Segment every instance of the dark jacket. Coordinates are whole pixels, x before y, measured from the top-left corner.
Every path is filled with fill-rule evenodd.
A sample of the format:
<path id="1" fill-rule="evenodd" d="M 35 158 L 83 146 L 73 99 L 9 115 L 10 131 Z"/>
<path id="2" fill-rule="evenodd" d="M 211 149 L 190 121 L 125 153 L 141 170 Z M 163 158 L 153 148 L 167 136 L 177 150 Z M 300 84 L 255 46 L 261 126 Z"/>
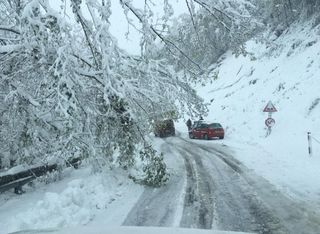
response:
<path id="1" fill-rule="evenodd" d="M 186 124 L 189 130 L 191 128 L 192 124 L 191 120 L 189 118 L 186 123 Z"/>

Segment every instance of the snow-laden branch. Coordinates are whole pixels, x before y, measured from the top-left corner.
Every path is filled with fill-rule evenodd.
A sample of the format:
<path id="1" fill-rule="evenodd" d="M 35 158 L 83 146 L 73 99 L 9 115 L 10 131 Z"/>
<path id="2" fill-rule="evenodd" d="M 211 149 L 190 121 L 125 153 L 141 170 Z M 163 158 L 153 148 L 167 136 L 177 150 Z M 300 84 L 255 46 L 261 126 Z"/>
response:
<path id="1" fill-rule="evenodd" d="M 92 55 L 94 59 L 94 63 L 97 68 L 98 68 L 98 62 L 96 56 L 96 51 L 93 46 L 91 40 L 90 42 L 90 37 L 89 35 L 90 31 L 87 25 L 86 24 L 85 19 L 84 19 L 79 11 L 78 12 L 77 10 L 76 15 L 80 23 L 86 38 L 86 40 L 88 44 L 91 51 Z"/>
<path id="2" fill-rule="evenodd" d="M 75 0 L 70 1 L 78 25 L 69 25 L 61 14 L 51 9 L 49 0 L 34 0 L 27 3 L 22 8 L 21 20 L 15 20 L 14 16 L 8 21 L 0 14 L 1 25 L 6 25 L 0 28 L 0 37 L 13 37 L 14 40 L 0 41 L 0 73 L 3 82 L 0 82 L 0 94 L 6 99 L 0 103 L 2 128 L 0 135 L 0 142 L 5 142 L 3 147 L 19 149 L 13 155 L 19 164 L 26 161 L 30 163 L 48 157 L 56 158 L 65 155 L 79 155 L 88 159 L 96 164 L 107 166 L 108 163 L 117 161 L 121 167 L 126 168 L 132 166 L 137 157 L 136 152 L 141 152 L 142 146 L 147 145 L 145 137 L 149 135 L 154 120 L 169 113 L 187 111 L 194 113 L 201 111 L 203 106 L 199 97 L 195 98 L 194 92 L 190 92 L 190 86 L 183 84 L 175 74 L 173 69 L 162 61 L 150 59 L 145 56 L 138 57 L 129 55 L 118 47 L 116 40 L 111 36 L 109 17 L 111 13 L 111 0 L 99 1 L 86 1 L 92 20 L 84 17 L 81 10 L 81 1 Z M 150 26 L 140 10 L 133 10 L 143 27 L 147 39 L 159 38 L 168 45 L 167 49 L 178 55 L 179 48 L 163 36 L 156 26 Z M 10 11 L 18 13 L 13 3 Z M 131 11 L 124 5 L 126 13 Z M 130 6 L 129 1 L 122 1 Z M 164 19 L 169 19 L 169 13 Z M 13 21 L 15 26 L 10 26 Z"/>
<path id="3" fill-rule="evenodd" d="M 17 51 L 18 51 L 23 47 L 20 45 L 3 45 L 1 46 L 0 47 L 0 54 L 4 54 L 11 53 Z"/>
<path id="4" fill-rule="evenodd" d="M 2 31 L 6 31 L 11 32 L 16 34 L 20 34 L 19 30 L 16 29 L 11 26 L 4 25 L 0 25 L 0 30 Z"/>
<path id="5" fill-rule="evenodd" d="M 94 66 L 90 63 L 90 62 L 76 54 L 73 54 L 71 55 L 80 60 L 91 68 Z"/>
<path id="6" fill-rule="evenodd" d="M 186 59 L 197 67 L 198 67 L 199 70 L 202 70 L 201 66 L 192 59 L 186 54 L 174 43 L 168 39 L 166 38 L 160 33 L 151 25 L 148 25 L 150 30 L 163 42 L 167 45 L 174 47 L 175 49 L 179 51 L 179 53 L 183 55 Z M 120 1 L 122 4 L 123 5 L 133 13 L 142 24 L 145 23 L 141 14 L 138 9 L 134 8 L 128 1 L 120 0 Z"/>
<path id="7" fill-rule="evenodd" d="M 15 83 L 14 85 L 12 80 L 10 84 L 14 89 L 15 90 L 11 92 L 18 94 L 26 100 L 32 105 L 36 107 L 40 106 L 40 103 L 34 99 L 31 95 L 21 88 L 16 84 Z M 9 92 L 8 96 L 12 95 Z"/>
<path id="8" fill-rule="evenodd" d="M 197 38 L 200 43 L 200 39 L 199 35 L 194 19 L 194 14 L 190 5 L 189 1 L 187 0 L 185 0 L 190 16 L 192 23 L 192 24 L 197 35 Z"/>
<path id="9" fill-rule="evenodd" d="M 229 32 L 231 31 L 231 28 L 226 25 L 226 23 L 221 20 L 213 11 L 212 13 L 211 7 L 206 3 L 200 0 L 192 0 L 197 3 L 209 12 L 217 21 L 218 22 Z M 213 7 L 214 11 L 216 11 L 218 12 L 229 19 L 231 21 L 233 21 L 231 17 L 222 11 L 215 7 Z"/>

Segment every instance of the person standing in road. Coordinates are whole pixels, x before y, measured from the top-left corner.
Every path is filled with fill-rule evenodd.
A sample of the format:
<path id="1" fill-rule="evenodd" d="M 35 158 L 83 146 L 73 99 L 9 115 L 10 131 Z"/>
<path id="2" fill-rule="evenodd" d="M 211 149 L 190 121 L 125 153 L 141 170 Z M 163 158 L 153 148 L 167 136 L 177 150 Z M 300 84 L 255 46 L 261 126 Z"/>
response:
<path id="1" fill-rule="evenodd" d="M 190 130 L 192 125 L 192 121 L 189 119 L 191 118 L 189 118 L 186 123 L 186 124 L 188 128 L 188 130 Z"/>

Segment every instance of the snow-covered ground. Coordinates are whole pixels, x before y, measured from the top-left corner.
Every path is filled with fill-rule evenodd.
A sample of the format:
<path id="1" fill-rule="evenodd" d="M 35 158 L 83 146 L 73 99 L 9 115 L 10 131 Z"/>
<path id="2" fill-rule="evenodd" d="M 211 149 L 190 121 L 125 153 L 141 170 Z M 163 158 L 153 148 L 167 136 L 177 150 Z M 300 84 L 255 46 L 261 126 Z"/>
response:
<path id="1" fill-rule="evenodd" d="M 34 189 L 26 187 L 27 191 L 24 195 L 18 195 L 12 194 L 12 191 L 5 193 L 0 196 L 0 234 L 21 230 L 69 227 L 75 227 L 85 225 L 106 224 L 110 227 L 119 227 L 129 211 L 143 191 L 143 187 L 137 185 L 127 178 L 127 175 L 121 171 L 109 171 L 95 174 L 89 169 L 81 169 L 79 170 L 72 170 L 68 173 L 65 172 L 64 177 L 61 181 L 56 182 L 46 185 L 42 183 L 38 183 Z"/>
<path id="2" fill-rule="evenodd" d="M 228 52 L 219 63 L 212 66 L 213 70 L 210 75 L 213 79 L 214 74 L 218 74 L 218 78 L 205 86 L 200 85 L 196 88 L 201 96 L 209 103 L 210 114 L 204 119 L 210 122 L 220 122 L 226 130 L 226 137 L 223 143 L 233 148 L 236 157 L 248 167 L 264 177 L 289 196 L 309 202 L 320 207 L 320 117 L 320 62 L 319 58 L 320 52 L 320 26 L 312 28 L 310 22 L 303 25 L 295 25 L 276 39 L 271 36 L 273 40 L 268 44 L 251 41 L 247 42 L 247 49 L 250 55 L 236 57 Z M 272 115 L 276 122 L 271 134 L 266 138 L 267 129 L 264 122 L 268 115 L 262 111 L 270 100 L 279 111 Z M 312 138 L 313 153 L 310 158 L 308 150 L 307 132 L 311 131 Z M 179 123 L 178 128 L 182 131 L 186 131 L 185 123 Z"/>
<path id="3" fill-rule="evenodd" d="M 15 232 L 24 233 L 69 233 L 73 232 L 82 233 L 102 233 L 112 233 L 116 234 L 129 233 L 167 233 L 196 234 L 215 233 L 219 234 L 228 233 L 236 233 L 230 231 L 187 229 L 179 228 L 179 224 L 182 216 L 183 205 L 185 189 L 178 189 L 179 186 L 185 187 L 185 183 L 177 184 L 171 181 L 171 186 L 175 186 L 181 194 L 171 191 L 172 197 L 172 203 L 178 204 L 176 210 L 171 216 L 173 216 L 173 228 L 147 227 L 143 228 L 127 227 L 120 227 L 144 191 L 144 187 L 134 183 L 127 178 L 127 174 L 120 169 L 98 173 L 92 173 L 92 169 L 88 168 L 82 168 L 75 170 L 69 168 L 64 171 L 61 177 L 63 179 L 47 184 L 40 182 L 36 182 L 33 187 L 25 186 L 26 193 L 19 195 L 13 194 L 11 190 L 0 195 L 0 234 Z M 183 157 L 174 157 L 171 152 L 166 149 L 166 144 L 164 140 L 159 138 L 154 138 L 154 147 L 159 151 L 163 151 L 171 178 L 178 178 L 183 175 L 181 180 L 185 180 L 185 172 Z"/>
<path id="4" fill-rule="evenodd" d="M 207 230 L 184 228 L 177 228 L 155 227 L 111 227 L 108 225 L 97 225 L 95 226 L 85 226 L 68 228 L 56 229 L 49 229 L 37 230 L 37 233 L 33 230 L 18 232 L 20 234 L 48 234 L 46 233 L 55 234 L 68 234 L 72 233 L 83 234 L 106 234 L 104 233 L 113 234 L 151 234 L 149 233 L 156 234 L 246 234 L 242 232 L 223 231 L 213 230 Z"/>

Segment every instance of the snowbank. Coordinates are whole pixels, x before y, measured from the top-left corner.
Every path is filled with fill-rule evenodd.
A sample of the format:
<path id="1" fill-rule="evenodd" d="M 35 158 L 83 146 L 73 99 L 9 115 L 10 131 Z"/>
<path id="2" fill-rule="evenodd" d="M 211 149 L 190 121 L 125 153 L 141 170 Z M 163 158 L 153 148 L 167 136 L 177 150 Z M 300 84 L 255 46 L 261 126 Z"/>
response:
<path id="1" fill-rule="evenodd" d="M 144 189 L 140 186 L 127 179 L 127 175 L 120 170 L 107 171 L 102 173 L 94 174 L 88 169 L 81 169 L 81 170 L 73 172 L 71 177 L 64 179 L 64 180 L 35 191 L 28 191 L 28 193 L 12 198 L 0 207 L 0 233 L 5 233 L 22 230 L 35 229 L 50 228 L 73 227 L 96 223 L 107 223 L 111 226 L 120 226 L 129 211 Z"/>

